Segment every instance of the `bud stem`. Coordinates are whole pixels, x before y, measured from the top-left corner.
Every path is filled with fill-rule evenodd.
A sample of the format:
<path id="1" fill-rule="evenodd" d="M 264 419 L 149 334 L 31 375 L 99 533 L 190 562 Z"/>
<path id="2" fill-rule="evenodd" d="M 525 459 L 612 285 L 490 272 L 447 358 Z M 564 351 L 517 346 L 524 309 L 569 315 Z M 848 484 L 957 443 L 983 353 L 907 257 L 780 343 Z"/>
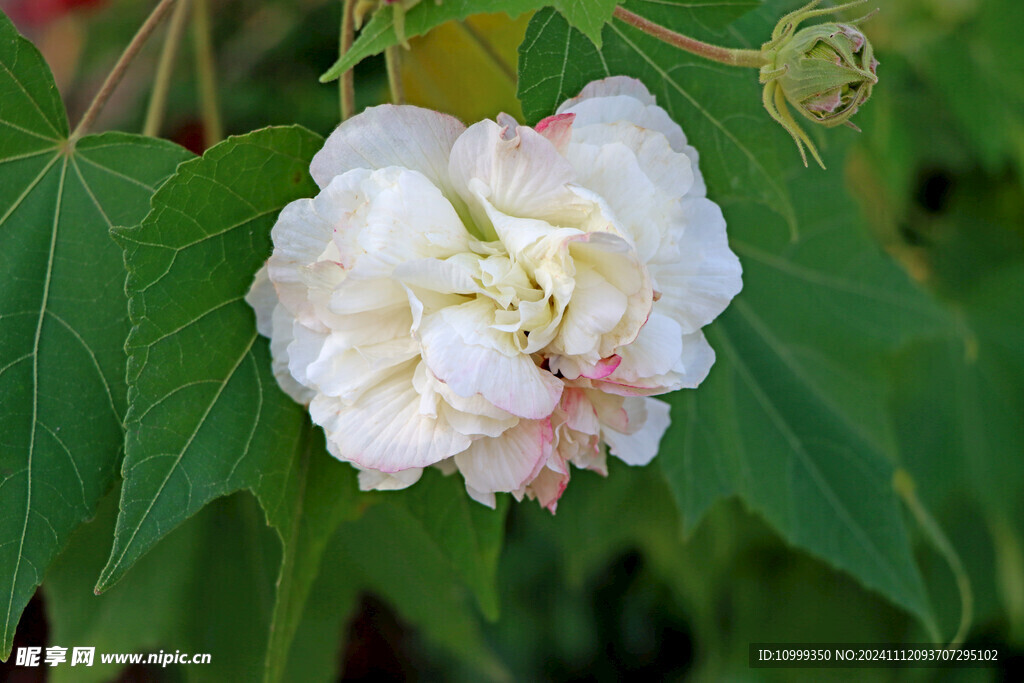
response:
<path id="1" fill-rule="evenodd" d="M 392 45 L 385 49 L 385 61 L 392 103 L 398 105 L 405 103 L 405 96 L 401 73 L 401 54 L 397 45 Z"/>
<path id="2" fill-rule="evenodd" d="M 174 0 L 161 0 L 137 32 L 119 59 L 88 107 L 81 120 L 70 136 L 70 140 L 74 141 L 83 136 L 93 123 L 123 77 L 129 66 L 156 27 L 171 8 Z"/>
<path id="3" fill-rule="evenodd" d="M 341 114 L 342 121 L 352 117 L 355 113 L 354 71 L 349 69 L 340 76 L 339 86 Z M 342 10 L 342 20 L 339 51 L 339 59 L 343 58 L 350 48 L 354 40 L 354 12 L 355 0 L 344 0 Z"/>
<path id="4" fill-rule="evenodd" d="M 169 25 L 159 59 L 148 106 L 142 134 L 151 137 L 156 137 L 159 133 L 163 120 L 169 87 L 174 68 L 177 52 L 184 30 L 189 8 L 189 0 L 180 0 L 172 13 Z"/>
<path id="5" fill-rule="evenodd" d="M 685 51 L 707 59 L 731 66 L 759 68 L 768 62 L 762 54 L 760 50 L 740 49 L 733 49 L 712 45 L 678 33 L 618 6 L 613 13 L 615 17 L 666 43 Z"/>
<path id="6" fill-rule="evenodd" d="M 192 16 L 195 60 L 198 92 L 203 128 L 204 147 L 209 148 L 221 141 L 224 137 L 223 125 L 220 112 L 216 81 L 216 67 L 212 43 L 210 13 L 207 0 L 192 0 L 194 11 Z"/>

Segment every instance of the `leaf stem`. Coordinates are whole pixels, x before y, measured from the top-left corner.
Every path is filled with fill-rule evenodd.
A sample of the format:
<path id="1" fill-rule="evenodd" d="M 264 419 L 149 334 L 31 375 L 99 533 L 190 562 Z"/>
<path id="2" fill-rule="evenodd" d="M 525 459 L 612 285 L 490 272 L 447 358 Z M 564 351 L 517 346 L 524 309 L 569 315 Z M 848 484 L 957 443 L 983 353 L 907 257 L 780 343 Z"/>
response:
<path id="1" fill-rule="evenodd" d="M 200 105 L 203 125 L 204 144 L 207 149 L 222 140 L 224 136 L 216 88 L 216 73 L 211 36 L 209 9 L 207 0 L 193 0 L 195 5 L 193 16 L 193 33 Z"/>
<path id="2" fill-rule="evenodd" d="M 78 125 L 69 137 L 69 141 L 74 141 L 83 136 L 93 123 L 120 82 L 129 66 L 157 26 L 170 9 L 175 0 L 161 0 L 144 22 L 124 51 L 91 102 Z"/>
<path id="3" fill-rule="evenodd" d="M 385 49 L 385 58 L 389 85 L 393 104 L 405 104 L 405 95 L 401 75 L 401 58 L 400 47 L 397 45 L 392 45 Z"/>
<path id="4" fill-rule="evenodd" d="M 895 490 L 913 514 L 927 538 L 946 561 L 956 581 L 961 600 L 961 616 L 958 628 L 947 647 L 959 649 L 968 633 L 973 620 L 974 598 L 969 577 L 958 554 L 941 528 L 917 496 L 915 483 L 907 471 L 899 469 L 894 473 L 893 484 Z"/>
<path id="5" fill-rule="evenodd" d="M 188 13 L 189 0 L 180 0 L 174 9 L 167 32 L 159 60 L 147 111 L 142 134 L 151 137 L 157 136 L 163 121 L 170 81 L 174 68 L 178 48 L 180 43 Z"/>
<path id="6" fill-rule="evenodd" d="M 355 114 L 354 71 L 350 68 L 341 75 L 339 82 L 339 88 L 341 115 L 341 120 L 346 120 Z M 354 39 L 354 10 L 355 0 L 344 0 L 342 11 L 342 21 L 340 34 L 339 59 L 343 58 L 350 49 Z"/>
<path id="7" fill-rule="evenodd" d="M 731 66 L 759 68 L 768 62 L 759 50 L 725 48 L 703 42 L 676 32 L 618 6 L 614 12 L 614 16 L 624 22 L 631 25 L 652 36 L 677 48 L 707 59 Z"/>

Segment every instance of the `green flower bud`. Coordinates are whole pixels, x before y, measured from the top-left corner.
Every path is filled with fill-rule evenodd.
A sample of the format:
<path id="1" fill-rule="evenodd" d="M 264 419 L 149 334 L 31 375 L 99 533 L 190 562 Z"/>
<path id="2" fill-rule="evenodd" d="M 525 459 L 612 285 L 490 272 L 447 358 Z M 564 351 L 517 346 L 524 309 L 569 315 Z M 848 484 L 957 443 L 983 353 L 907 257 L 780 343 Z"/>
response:
<path id="1" fill-rule="evenodd" d="M 859 0 L 834 8 L 814 9 L 820 0 L 815 1 L 783 18 L 773 32 L 771 40 L 762 47 L 761 52 L 766 61 L 760 72 L 760 81 L 765 84 L 763 102 L 770 115 L 792 134 L 806 166 L 805 144 L 820 165 L 825 168 L 814 145 L 790 113 L 787 105 L 792 105 L 805 119 L 829 127 L 844 124 L 856 129 L 849 119 L 870 96 L 872 88 L 877 82 L 877 63 L 870 43 L 855 24 L 824 23 L 797 30 L 798 25 L 806 19 L 838 11 L 863 2 Z"/>

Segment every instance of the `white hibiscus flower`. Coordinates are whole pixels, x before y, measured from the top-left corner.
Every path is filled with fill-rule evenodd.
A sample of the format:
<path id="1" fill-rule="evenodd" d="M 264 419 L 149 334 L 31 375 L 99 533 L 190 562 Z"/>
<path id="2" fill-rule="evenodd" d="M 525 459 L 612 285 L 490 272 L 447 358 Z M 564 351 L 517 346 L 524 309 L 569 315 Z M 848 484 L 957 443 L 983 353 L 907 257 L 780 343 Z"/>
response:
<path id="1" fill-rule="evenodd" d="M 256 311 L 260 333 L 270 337 L 275 373 L 284 391 L 308 406 L 313 421 L 324 428 L 331 454 L 358 467 L 363 489 L 399 489 L 415 483 L 427 465 L 460 472 L 472 498 L 493 506 L 496 491 L 530 496 L 553 511 L 569 479 L 569 464 L 605 473 L 604 449 L 633 465 L 651 460 L 669 423 L 668 405 L 648 396 L 700 384 L 715 358 L 701 331 L 741 289 L 741 267 L 728 246 L 721 210 L 706 198 L 694 148 L 640 82 L 618 76 L 593 83 L 533 129 L 504 116 L 467 127 L 447 115 L 410 106 L 376 106 L 340 125 L 310 166 L 321 194 L 286 206 L 273 230 L 274 251 L 246 298 Z"/>

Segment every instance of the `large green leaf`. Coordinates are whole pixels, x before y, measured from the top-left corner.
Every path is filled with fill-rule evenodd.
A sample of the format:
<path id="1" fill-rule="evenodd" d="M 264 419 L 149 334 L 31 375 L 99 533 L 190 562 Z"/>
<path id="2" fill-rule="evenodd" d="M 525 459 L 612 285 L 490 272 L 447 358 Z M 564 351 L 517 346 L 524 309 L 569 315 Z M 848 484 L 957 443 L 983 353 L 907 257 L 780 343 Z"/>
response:
<path id="1" fill-rule="evenodd" d="M 930 606 L 912 554 L 900 507 L 891 485 L 894 440 L 885 402 L 884 355 L 909 339 L 944 328 L 949 321 L 857 227 L 855 210 L 844 191 L 842 173 L 803 169 L 789 137 L 763 111 L 755 72 L 701 62 L 616 21 L 606 27 L 600 52 L 550 9 L 535 15 L 521 50 L 520 92 L 528 118 L 537 119 L 593 79 L 621 73 L 642 79 L 699 149 L 710 197 L 724 207 L 732 245 L 744 264 L 744 290 L 708 334 L 719 360 L 700 389 L 673 395 L 673 425 L 658 457 L 690 528 L 717 498 L 737 494 L 789 540 L 847 572 L 928 623 L 932 622 Z M 699 36 L 743 47 L 755 46 L 769 36 L 773 21 L 795 3 L 774 2 L 730 27 L 727 36 Z M 639 0 L 626 6 L 678 30 L 700 34 L 699 26 L 678 22 L 655 3 Z M 844 133 L 830 130 L 824 157 L 840 162 Z M 560 58 L 568 40 L 574 59 Z"/>
<path id="2" fill-rule="evenodd" d="M 543 0 L 446 0 L 440 3 L 429 0 L 423 0 L 406 14 L 404 20 L 404 34 L 407 39 L 424 34 L 434 27 L 451 20 L 462 20 L 474 14 L 504 12 L 513 18 L 523 13 L 536 10 L 550 3 Z M 399 40 L 395 32 L 393 9 L 384 5 L 362 29 L 349 51 L 344 55 L 320 77 L 321 82 L 333 81 L 367 57 L 383 52 L 388 47 L 398 44 Z"/>
<path id="3" fill-rule="evenodd" d="M 965 8 L 969 18 L 960 25 L 946 29 L 955 31 L 956 40 L 949 39 L 949 33 L 935 31 L 910 58 L 934 91 L 944 96 L 946 110 L 951 113 L 981 161 L 990 172 L 1000 172 L 1007 160 L 1016 162 L 1018 173 L 1024 172 L 1024 75 L 1011 65 L 1019 65 L 1024 57 L 1024 45 L 1019 39 L 1019 27 L 1024 25 L 1024 5 L 1014 0 L 987 0 Z M 898 37 L 902 33 L 897 25 L 894 32 Z"/>
<path id="4" fill-rule="evenodd" d="M 121 421 L 126 409 L 123 342 L 128 330 L 120 251 L 108 236 L 110 226 L 135 224 L 145 215 L 152 192 L 189 153 L 170 143 L 114 132 L 69 141 L 67 118 L 49 70 L 33 45 L 18 35 L 6 17 L 0 16 L 0 280 L 4 291 L 0 303 L 0 589 L 1 595 L 0 657 L 7 659 L 19 617 L 50 563 L 76 526 L 91 516 L 115 475 L 123 443 Z"/>
<path id="5" fill-rule="evenodd" d="M 1024 464 L 1019 455 L 1024 452 L 1024 400 L 1020 391 L 1024 383 L 1024 333 L 1020 325 L 1024 312 L 1019 292 L 1024 285 L 1024 267 L 1019 261 L 994 270 L 971 288 L 958 292 L 961 323 L 955 333 L 912 345 L 894 362 L 893 405 L 903 464 L 914 475 L 921 497 L 948 529 L 950 538 L 969 573 L 975 597 L 975 621 L 981 623 L 1002 617 L 1017 631 L 1024 629 L 1024 605 L 1019 588 L 1024 585 L 1021 556 L 1024 510 Z"/>
<path id="6" fill-rule="evenodd" d="M 428 470 L 418 484 L 398 494 L 388 493 L 383 496 L 389 509 L 387 513 L 396 528 L 402 528 L 409 537 L 416 537 L 415 542 L 430 546 L 435 554 L 447 562 L 454 573 L 473 593 L 481 610 L 488 619 L 497 619 L 499 608 L 496 580 L 497 565 L 504 535 L 504 525 L 509 503 L 509 496 L 499 496 L 497 510 L 491 510 L 471 500 L 466 494 L 461 477 L 443 476 L 438 472 Z"/>
<path id="7" fill-rule="evenodd" d="M 420 630 L 427 639 L 440 647 L 450 655 L 463 661 L 489 680 L 506 679 L 503 667 L 484 640 L 479 619 L 472 606 L 471 597 L 459 575 L 465 571 L 453 571 L 452 561 L 444 545 L 431 536 L 426 527 L 411 522 L 408 509 L 401 505 L 382 504 L 371 507 L 362 518 L 339 528 L 326 553 L 323 568 L 324 576 L 335 582 L 349 582 L 382 597 L 393 605 L 405 620 Z M 485 551 L 480 562 L 487 562 L 489 553 Z M 458 527 L 448 527 L 453 534 Z M 452 492 L 465 497 L 463 491 Z M 483 545 L 494 547 L 494 542 Z"/>
<path id="8" fill-rule="evenodd" d="M 47 576 L 43 587 L 52 643 L 68 647 L 75 645 L 95 646 L 97 653 L 142 653 L 166 652 L 211 653 L 211 664 L 175 667 L 186 681 L 258 680 L 263 671 L 263 645 L 274 605 L 274 576 L 280 561 L 279 543 L 251 495 L 237 495 L 216 501 L 166 536 L 166 540 L 141 559 L 123 580 L 101 596 L 93 595 L 91 582 L 104 565 L 117 514 L 117 496 L 111 495 L 101 506 L 95 520 L 79 528 Z M 51 681 L 85 683 L 116 680 L 126 664 L 102 664 L 97 654 L 93 667 L 57 667 L 50 673 Z"/>
<path id="9" fill-rule="evenodd" d="M 575 474 L 554 518 L 533 506 L 515 507 L 502 565 L 503 615 L 499 622 L 488 627 L 517 680 L 536 680 L 561 666 L 599 671 L 606 658 L 622 669 L 639 662 L 668 680 L 746 680 L 749 642 L 895 642 L 905 639 L 910 618 L 854 581 L 789 547 L 737 503 L 718 504 L 685 540 L 672 496 L 656 467 L 636 468 L 612 461 L 607 479 L 590 472 Z M 822 605 L 843 605 L 842 618 Z M 565 575 L 563 582 L 551 581 L 551 575 Z M 670 670 L 672 665 L 686 667 L 685 672 Z M 685 643 L 682 647 L 670 645 L 672 639 Z M 615 661 L 619 652 L 627 661 Z"/>
<path id="10" fill-rule="evenodd" d="M 309 426 L 303 409 L 280 391 L 271 373 L 267 342 L 257 335 L 251 310 L 243 299 L 254 274 L 270 251 L 270 228 L 279 210 L 288 202 L 316 191 L 307 171 L 310 159 L 323 140 L 299 126 L 267 129 L 226 141 L 181 168 L 153 198 L 152 210 L 140 227 L 117 231 L 128 269 L 129 309 L 133 326 L 127 342 L 129 395 L 124 484 L 113 550 L 97 586 L 101 591 L 111 586 L 158 540 L 213 499 L 241 489 L 253 490 L 284 547 L 268 654 L 268 677 L 279 675 L 328 535 L 344 516 L 354 511 L 356 496 L 352 471 L 326 455 L 320 431 Z"/>

